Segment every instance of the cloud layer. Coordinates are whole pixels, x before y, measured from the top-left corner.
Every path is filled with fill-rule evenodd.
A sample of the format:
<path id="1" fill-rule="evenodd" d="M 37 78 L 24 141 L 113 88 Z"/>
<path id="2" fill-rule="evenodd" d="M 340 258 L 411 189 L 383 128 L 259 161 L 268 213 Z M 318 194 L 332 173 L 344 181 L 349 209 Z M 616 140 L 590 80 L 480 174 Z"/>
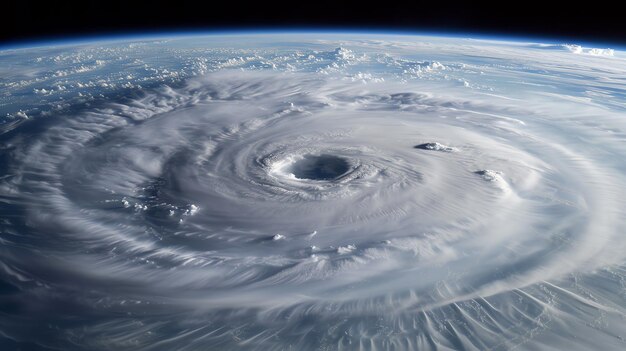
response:
<path id="1" fill-rule="evenodd" d="M 66 74 L 32 73 L 30 79 L 14 80 L 41 65 L 28 66 L 3 83 L 10 115 L 4 121 L 0 199 L 3 210 L 0 247 L 2 284 L 0 332 L 14 344 L 30 341 L 51 349 L 333 349 L 503 349 L 520 348 L 617 349 L 624 346 L 624 254 L 626 122 L 623 118 L 626 68 L 621 51 L 610 56 L 576 55 L 544 45 L 417 37 L 295 38 L 276 36 L 232 39 L 192 38 L 153 43 L 122 44 L 48 52 L 3 52 L 2 61 L 28 56 L 35 62 L 72 62 L 50 70 Z M 154 48 L 170 50 L 160 68 L 144 65 L 140 74 L 130 62 L 149 59 Z M 27 105 L 15 92 L 34 88 Z M 108 87 L 121 70 L 126 81 Z M 55 107 L 60 97 L 67 105 Z"/>

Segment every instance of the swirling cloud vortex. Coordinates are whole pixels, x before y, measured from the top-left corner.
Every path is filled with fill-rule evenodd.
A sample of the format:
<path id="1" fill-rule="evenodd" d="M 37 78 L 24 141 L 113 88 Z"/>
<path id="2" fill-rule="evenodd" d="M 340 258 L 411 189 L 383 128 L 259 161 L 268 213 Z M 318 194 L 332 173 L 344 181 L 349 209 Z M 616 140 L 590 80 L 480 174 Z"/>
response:
<path id="1" fill-rule="evenodd" d="M 25 67 L 10 74 L 2 86 L 8 108 L 16 109 L 4 122 L 2 141 L 0 268 L 0 334 L 16 345 L 31 342 L 49 349 L 197 350 L 202 349 L 509 349 L 513 348 L 622 349 L 626 346 L 626 283 L 624 226 L 626 222 L 626 64 L 624 52 L 555 45 L 389 36 L 339 39 L 328 35 L 297 41 L 292 37 L 185 38 L 159 42 L 117 43 L 101 46 L 0 52 L 4 63 L 27 57 Z M 57 65 L 47 77 L 17 80 L 42 61 Z M 20 89 L 37 92 L 27 103 L 16 96 Z M 148 61 L 152 51 L 165 55 L 160 64 Z"/>

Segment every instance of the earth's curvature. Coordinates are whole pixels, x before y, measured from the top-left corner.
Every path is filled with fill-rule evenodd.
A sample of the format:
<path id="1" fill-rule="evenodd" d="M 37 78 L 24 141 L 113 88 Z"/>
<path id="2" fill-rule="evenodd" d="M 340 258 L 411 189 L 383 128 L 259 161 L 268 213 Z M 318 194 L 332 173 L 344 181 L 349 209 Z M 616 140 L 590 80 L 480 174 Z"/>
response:
<path id="1" fill-rule="evenodd" d="M 566 350 L 626 350 L 626 52 L 573 45 L 398 35 L 324 33 L 274 33 L 126 39 L 0 50 L 0 346 L 4 350 Z"/>

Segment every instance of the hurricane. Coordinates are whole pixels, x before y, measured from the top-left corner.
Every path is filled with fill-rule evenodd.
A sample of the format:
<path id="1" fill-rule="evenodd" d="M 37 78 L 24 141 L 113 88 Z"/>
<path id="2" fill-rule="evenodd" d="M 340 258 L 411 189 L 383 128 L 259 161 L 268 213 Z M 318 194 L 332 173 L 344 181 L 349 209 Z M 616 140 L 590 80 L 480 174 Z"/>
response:
<path id="1" fill-rule="evenodd" d="M 275 33 L 129 39 L 0 50 L 0 217 L 0 337 L 8 349 L 77 350 L 433 350 L 620 350 L 626 347 L 626 52 L 615 49 L 518 41 L 402 35 Z"/>

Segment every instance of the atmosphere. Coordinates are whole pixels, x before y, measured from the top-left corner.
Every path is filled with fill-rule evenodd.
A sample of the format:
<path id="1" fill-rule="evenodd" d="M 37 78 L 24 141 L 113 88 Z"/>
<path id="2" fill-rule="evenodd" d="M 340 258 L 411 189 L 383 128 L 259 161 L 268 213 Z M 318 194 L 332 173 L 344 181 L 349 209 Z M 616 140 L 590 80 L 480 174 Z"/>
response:
<path id="1" fill-rule="evenodd" d="M 2 6 L 6 19 L 0 23 L 0 40 L 13 41 L 91 35 L 201 30 L 282 29 L 290 28 L 381 31 L 400 30 L 408 32 L 487 35 L 560 38 L 567 41 L 595 41 L 626 44 L 626 27 L 621 9 L 615 2 L 596 2 L 564 6 L 543 1 L 503 2 L 453 1 L 438 2 L 428 1 L 393 1 L 384 3 L 356 1 L 335 1 L 325 0 L 306 2 L 267 1 L 221 2 L 202 2 L 187 0 L 170 1 L 74 0 L 60 2 L 24 0 L 8 2 Z"/>

